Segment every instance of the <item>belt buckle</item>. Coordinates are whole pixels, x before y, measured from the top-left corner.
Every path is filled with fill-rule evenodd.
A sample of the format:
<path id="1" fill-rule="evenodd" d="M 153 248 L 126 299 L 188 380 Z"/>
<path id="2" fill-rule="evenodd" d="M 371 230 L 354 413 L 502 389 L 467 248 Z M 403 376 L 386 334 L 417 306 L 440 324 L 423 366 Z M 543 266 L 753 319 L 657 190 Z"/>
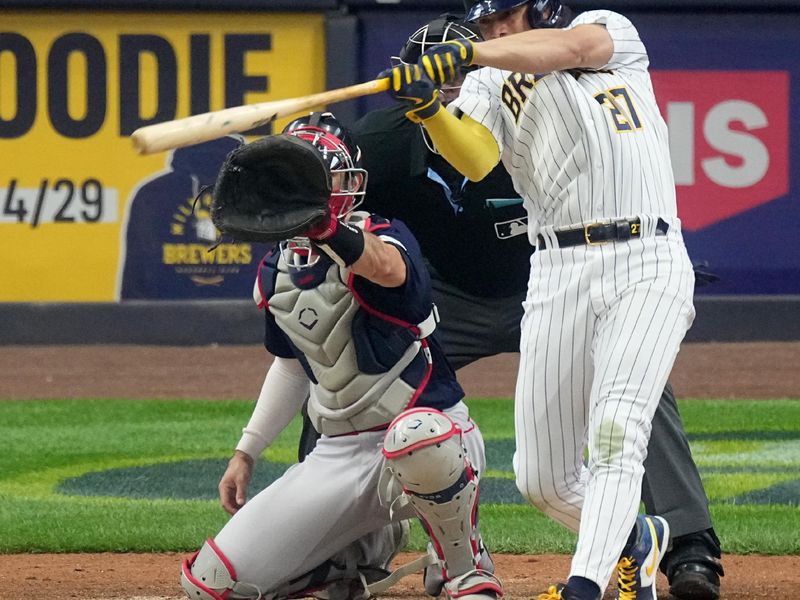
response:
<path id="1" fill-rule="evenodd" d="M 603 223 L 599 223 L 591 223 L 584 226 L 584 237 L 586 245 L 593 246 L 597 246 L 602 245 L 609 242 L 611 240 L 604 240 L 592 241 L 590 238 L 590 229 L 594 227 L 598 227 L 604 225 Z"/>

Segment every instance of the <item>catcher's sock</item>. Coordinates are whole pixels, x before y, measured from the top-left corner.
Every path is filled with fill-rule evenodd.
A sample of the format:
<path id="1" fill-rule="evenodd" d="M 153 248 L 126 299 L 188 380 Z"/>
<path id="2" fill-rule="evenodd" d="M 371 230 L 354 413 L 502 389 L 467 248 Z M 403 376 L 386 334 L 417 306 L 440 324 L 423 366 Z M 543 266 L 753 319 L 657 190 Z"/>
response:
<path id="1" fill-rule="evenodd" d="M 568 587 L 573 591 L 577 593 L 577 597 L 581 599 L 592 600 L 599 599 L 601 595 L 599 586 L 593 581 L 583 577 L 577 576 L 570 576 L 567 583 Z"/>

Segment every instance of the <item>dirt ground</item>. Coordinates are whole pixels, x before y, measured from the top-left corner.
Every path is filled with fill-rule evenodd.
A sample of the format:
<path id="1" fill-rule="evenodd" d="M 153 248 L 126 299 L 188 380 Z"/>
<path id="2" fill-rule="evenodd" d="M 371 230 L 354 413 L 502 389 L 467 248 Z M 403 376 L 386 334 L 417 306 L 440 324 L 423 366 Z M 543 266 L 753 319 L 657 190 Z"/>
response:
<path id="1" fill-rule="evenodd" d="M 0 398 L 15 399 L 104 397 L 135 398 L 256 398 L 269 361 L 266 353 L 260 345 L 183 347 L 110 345 L 105 346 L 0 346 Z M 723 344 L 715 343 L 683 344 L 670 379 L 679 398 L 732 398 L 763 399 L 789 397 L 800 398 L 800 342 Z M 504 354 L 475 362 L 457 373 L 468 396 L 513 397 L 518 361 L 518 354 Z"/>
<path id="2" fill-rule="evenodd" d="M 15 555 L 3 557 L 3 568 L 0 574 L 0 600 L 95 600 L 104 599 L 147 600 L 177 600 L 185 598 L 178 582 L 180 562 L 186 557 L 176 554 L 104 554 Z M 723 557 L 726 574 L 723 580 L 722 600 L 797 600 L 800 596 L 800 557 L 727 556 Z M 512 555 L 495 555 L 496 572 L 503 581 L 507 600 L 530 600 L 552 583 L 561 580 L 568 573 L 570 557 L 561 555 L 516 556 Z M 410 575 L 381 597 L 409 600 L 430 600 L 424 594 L 420 576 Z M 660 600 L 668 598 L 666 579 L 660 574 L 657 585 Z M 400 554 L 399 561 L 417 558 L 412 554 Z M 614 598 L 612 594 L 606 594 L 606 599 Z"/>
<path id="3" fill-rule="evenodd" d="M 260 346 L 165 347 L 107 346 L 0 346 L 0 397 L 11 399 L 111 397 L 130 398 L 255 398 L 268 362 Z M 181 555 L 172 554 L 25 554 L 0 556 L 0 600 L 103 600 L 107 599 L 146 600 L 183 598 L 177 577 Z M 679 398 L 800 398 L 800 343 L 753 343 L 731 344 L 684 344 L 671 378 Z M 723 600 L 748 600 L 764 598 L 800 600 L 800 557 L 724 556 Z M 499 555 L 494 558 L 511 600 L 532 598 L 549 584 L 563 579 L 569 570 L 569 556 L 529 556 Z M 503 355 L 477 362 L 459 372 L 459 378 L 469 396 L 512 396 L 517 364 L 517 355 Z M 408 577 L 385 596 L 413 600 L 424 598 L 419 576 Z M 659 598 L 668 598 L 666 580 L 661 576 Z M 400 561 L 414 556 L 402 555 Z"/>

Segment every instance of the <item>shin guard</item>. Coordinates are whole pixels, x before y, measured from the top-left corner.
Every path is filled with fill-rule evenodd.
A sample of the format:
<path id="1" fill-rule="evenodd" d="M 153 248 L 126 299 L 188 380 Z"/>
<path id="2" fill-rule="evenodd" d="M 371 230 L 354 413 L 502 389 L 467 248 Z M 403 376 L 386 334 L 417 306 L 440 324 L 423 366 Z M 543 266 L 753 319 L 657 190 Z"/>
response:
<path id="1" fill-rule="evenodd" d="M 453 598 L 474 595 L 502 596 L 502 588 L 496 578 L 481 566 L 492 563 L 483 549 L 477 521 L 479 487 L 478 474 L 473 471 L 462 443 L 461 430 L 446 414 L 432 408 L 416 408 L 405 411 L 392 422 L 385 438 L 383 451 L 393 475 L 402 485 L 404 493 L 422 522 L 429 536 L 441 570 L 441 578 L 448 596 Z M 435 592 L 433 583 L 429 592 Z"/>

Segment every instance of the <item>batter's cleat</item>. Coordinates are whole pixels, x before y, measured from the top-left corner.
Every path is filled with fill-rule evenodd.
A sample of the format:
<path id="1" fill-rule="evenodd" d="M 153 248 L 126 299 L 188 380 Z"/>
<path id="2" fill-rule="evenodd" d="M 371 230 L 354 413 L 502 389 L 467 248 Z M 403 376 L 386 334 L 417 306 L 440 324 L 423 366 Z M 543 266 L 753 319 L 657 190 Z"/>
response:
<path id="1" fill-rule="evenodd" d="M 579 595 L 578 592 L 572 589 L 568 585 L 561 583 L 549 587 L 547 592 L 539 595 L 537 600 L 600 600 L 601 596 L 597 596 L 594 598 L 585 598 Z"/>
<path id="2" fill-rule="evenodd" d="M 718 600 L 720 593 L 720 578 L 724 573 L 720 560 L 721 556 L 720 543 L 713 530 L 711 529 L 677 537 L 673 539 L 671 548 L 662 562 L 661 567 L 669 582 L 671 595 L 680 600 Z"/>
<path id="3" fill-rule="evenodd" d="M 637 519 L 634 530 L 635 534 L 635 540 L 624 547 L 622 555 L 617 565 L 618 579 L 618 600 L 657 600 L 656 589 L 656 577 L 658 573 L 658 567 L 666 552 L 669 541 L 669 526 L 663 518 L 655 516 L 639 515 Z"/>

